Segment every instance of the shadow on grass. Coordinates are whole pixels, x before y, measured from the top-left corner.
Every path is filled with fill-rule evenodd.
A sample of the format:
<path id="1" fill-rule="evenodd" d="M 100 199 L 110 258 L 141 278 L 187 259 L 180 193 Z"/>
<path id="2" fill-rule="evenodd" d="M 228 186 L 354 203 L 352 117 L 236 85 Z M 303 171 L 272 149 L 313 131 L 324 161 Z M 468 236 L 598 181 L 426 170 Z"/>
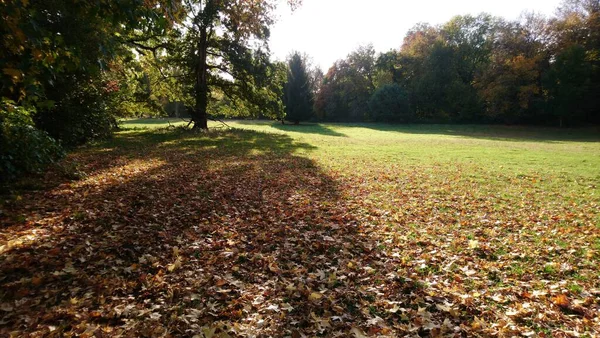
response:
<path id="1" fill-rule="evenodd" d="M 302 123 L 297 125 L 291 124 L 282 124 L 279 122 L 274 122 L 265 124 L 275 129 L 287 132 L 293 132 L 311 134 L 316 134 L 325 136 L 344 137 L 348 137 L 344 134 L 333 130 L 330 126 L 321 124 L 313 123 Z M 237 123 L 242 124 L 252 125 L 256 125 L 258 123 L 256 121 L 236 120 Z"/>
<path id="2" fill-rule="evenodd" d="M 136 119 L 124 119 L 120 120 L 118 124 L 119 130 L 124 131 L 130 131 L 151 129 L 172 128 L 177 127 L 175 126 L 189 125 L 189 118 L 138 118 Z"/>
<path id="3" fill-rule="evenodd" d="M 148 125 L 159 125 L 177 122 L 188 122 L 189 118 L 138 118 L 134 119 L 126 119 L 121 121 L 121 123 L 131 125 L 141 125 L 139 126 Z"/>
<path id="4" fill-rule="evenodd" d="M 573 141 L 580 142 L 600 142 L 600 127 L 572 128 L 559 128 L 527 126 L 485 125 L 433 124 L 410 124 L 406 125 L 394 124 L 368 123 L 360 123 L 358 124 L 342 124 L 348 127 L 359 127 L 372 129 L 378 131 L 395 132 L 413 134 L 425 134 L 446 135 L 481 139 L 522 142 L 520 141 L 549 142 Z"/>
<path id="5" fill-rule="evenodd" d="M 102 331 L 131 336 L 193 336 L 205 325 L 224 331 L 236 329 L 240 335 L 246 326 L 249 333 L 259 328 L 262 335 L 289 335 L 296 329 L 314 336 L 321 327 L 312 317 L 324 315 L 324 304 L 338 303 L 358 309 L 359 292 L 367 288 L 360 279 L 344 280 L 322 301 L 312 296 L 325 282 L 314 274 L 329 276 L 352 260 L 364 259 L 363 264 L 373 264 L 368 251 L 377 244 L 356 241 L 355 236 L 360 226 L 346 205 L 337 182 L 322 171 L 312 160 L 294 155 L 295 150 L 312 146 L 294 142 L 289 136 L 237 130 L 195 135 L 176 131 L 128 132 L 117 135 L 112 141 L 83 150 L 73 155 L 88 176 L 78 181 L 62 181 L 53 189 L 23 195 L 20 203 L 11 204 L 6 212 L 21 215 L 22 221 L 0 220 L 4 224 L 0 238 L 0 300 L 4 312 L 0 332 L 21 335 L 79 335 Z M 280 306 L 284 299 L 290 307 L 288 316 L 271 315 L 267 309 Z M 349 331 L 352 321 L 349 316 L 344 322 L 332 323 L 329 330 Z"/>

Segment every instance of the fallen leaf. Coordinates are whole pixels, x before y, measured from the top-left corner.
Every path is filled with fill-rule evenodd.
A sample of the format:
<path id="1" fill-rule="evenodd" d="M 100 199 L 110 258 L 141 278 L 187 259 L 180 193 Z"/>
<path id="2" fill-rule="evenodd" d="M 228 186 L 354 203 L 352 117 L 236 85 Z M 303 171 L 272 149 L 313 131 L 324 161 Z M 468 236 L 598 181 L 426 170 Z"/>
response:
<path id="1" fill-rule="evenodd" d="M 316 301 L 322 298 L 324 296 L 320 293 L 316 292 L 312 292 L 309 296 L 309 300 L 314 301 Z"/>

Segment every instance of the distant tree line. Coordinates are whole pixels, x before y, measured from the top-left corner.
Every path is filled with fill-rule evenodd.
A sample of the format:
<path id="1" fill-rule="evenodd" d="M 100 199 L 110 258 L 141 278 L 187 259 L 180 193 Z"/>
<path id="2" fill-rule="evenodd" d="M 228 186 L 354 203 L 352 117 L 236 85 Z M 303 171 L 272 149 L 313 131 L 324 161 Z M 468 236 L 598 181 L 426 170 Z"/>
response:
<path id="1" fill-rule="evenodd" d="M 330 67 L 314 95 L 313 119 L 324 121 L 352 122 L 361 121 L 459 123 L 495 123 L 573 126 L 600 122 L 600 2 L 596 0 L 567 0 L 557 11 L 556 17 L 548 18 L 528 13 L 517 21 L 509 21 L 486 14 L 459 16 L 442 25 L 418 24 L 407 33 L 401 48 L 377 55 L 372 46 L 362 46 Z"/>

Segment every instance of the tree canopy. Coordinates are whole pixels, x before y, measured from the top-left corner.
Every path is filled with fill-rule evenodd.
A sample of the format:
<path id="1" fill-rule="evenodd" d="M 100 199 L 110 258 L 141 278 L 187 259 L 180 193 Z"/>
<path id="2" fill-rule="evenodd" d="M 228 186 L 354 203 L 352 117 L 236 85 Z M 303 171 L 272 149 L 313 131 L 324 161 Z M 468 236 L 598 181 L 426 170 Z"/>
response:
<path id="1" fill-rule="evenodd" d="M 526 12 L 519 20 L 510 21 L 487 14 L 457 16 L 442 25 L 418 24 L 409 31 L 399 49 L 377 54 L 366 47 L 361 47 L 344 59 L 338 61 L 330 68 L 316 97 L 316 114 L 320 119 L 328 121 L 370 121 L 381 115 L 372 110 L 378 98 L 387 100 L 390 87 L 375 97 L 371 96 L 390 83 L 396 83 L 408 96 L 410 114 L 419 122 L 519 123 L 562 126 L 600 123 L 600 69 L 599 6 L 596 0 L 567 0 L 560 6 L 556 17 L 548 18 Z"/>
<path id="2" fill-rule="evenodd" d="M 310 118 L 313 114 L 313 100 L 314 102 L 310 73 L 307 63 L 307 56 L 302 56 L 299 52 L 295 52 L 288 58 L 288 63 L 287 80 L 284 86 L 284 99 L 286 118 L 291 121 L 297 124 Z"/>

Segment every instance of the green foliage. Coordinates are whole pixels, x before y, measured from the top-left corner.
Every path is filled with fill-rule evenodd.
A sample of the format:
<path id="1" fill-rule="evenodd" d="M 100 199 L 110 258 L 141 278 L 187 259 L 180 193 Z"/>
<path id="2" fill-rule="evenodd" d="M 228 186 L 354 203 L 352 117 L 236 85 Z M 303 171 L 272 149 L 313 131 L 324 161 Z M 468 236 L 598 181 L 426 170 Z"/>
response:
<path id="1" fill-rule="evenodd" d="M 318 117 L 323 120 L 332 121 L 364 121 L 368 116 L 368 101 L 375 89 L 374 79 L 376 74 L 376 60 L 374 48 L 370 45 L 361 47 L 349 54 L 346 59 L 337 61 L 329 70 L 324 77 L 323 82 L 317 94 L 315 105 Z"/>
<path id="2" fill-rule="evenodd" d="M 73 81 L 65 81 L 60 88 L 64 90 L 59 94 L 63 98 L 50 108 L 40 109 L 34 116 L 37 126 L 46 131 L 53 137 L 59 140 L 66 146 L 70 147 L 82 144 L 91 140 L 109 137 L 116 127 L 114 93 L 118 92 L 117 83 L 110 81 L 100 81 L 88 83 L 80 83 L 73 79 Z"/>
<path id="3" fill-rule="evenodd" d="M 114 125 L 112 115 L 119 111 L 139 110 L 140 105 L 126 104 L 133 102 L 140 102 L 135 89 L 128 85 L 133 81 L 122 81 L 127 77 L 121 60 L 133 60 L 132 46 L 151 37 L 160 37 L 179 17 L 179 2 L 169 0 L 127 1 L 97 1 L 50 0 L 46 1 L 0 1 L 0 36 L 0 96 L 5 97 L 28 110 L 36 112 L 34 119 L 39 127 L 69 146 L 83 143 L 91 139 L 109 135 Z M 45 147 L 44 135 L 37 131 L 29 134 L 41 147 L 39 151 Z M 22 127 L 19 132 L 26 133 Z"/>
<path id="4" fill-rule="evenodd" d="M 568 48 L 558 55 L 551 67 L 545 78 L 545 82 L 549 90 L 549 109 L 559 120 L 561 125 L 564 123 L 572 123 L 583 118 L 586 112 L 585 110 L 588 100 L 594 100 L 598 93 L 594 93 L 590 92 L 590 78 L 591 68 L 589 63 L 585 59 L 585 49 L 581 46 L 575 45 Z"/>
<path id="5" fill-rule="evenodd" d="M 109 64 L 115 56 L 130 52 L 127 46 L 132 34 L 138 38 L 142 35 L 159 34 L 177 18 L 178 1 L 147 0 L 143 2 L 133 1 L 98 1 L 48 0 L 46 1 L 0 1 L 0 32 L 3 38 L 0 42 L 0 94 L 17 102 L 36 100 L 43 100 L 46 87 L 53 85 L 59 75 L 66 73 L 83 72 L 89 75 L 96 75 L 109 68 Z"/>
<path id="6" fill-rule="evenodd" d="M 30 112 L 22 107 L 14 105 L 12 102 L 2 101 L 0 108 L 0 181 L 11 179 L 21 174 L 32 173 L 39 173 L 64 155 L 63 151 L 59 144 L 45 132 L 35 128 Z"/>
<path id="7" fill-rule="evenodd" d="M 489 32 L 492 19 L 484 14 L 477 17 L 467 16 L 459 16 L 454 18 L 442 27 L 435 27 L 419 25 L 410 31 L 399 53 L 396 68 L 400 70 L 396 77 L 398 83 L 408 89 L 413 109 L 419 119 L 424 121 L 457 122 L 474 121 L 474 115 L 480 113 L 482 109 L 472 84 L 476 75 L 487 61 Z"/>
<path id="8" fill-rule="evenodd" d="M 306 58 L 296 51 L 290 57 L 288 61 L 287 81 L 284 86 L 284 100 L 286 116 L 287 119 L 296 123 L 310 119 L 313 114 L 313 93 L 311 89 L 311 81 L 308 68 L 306 62 Z"/>
<path id="9" fill-rule="evenodd" d="M 170 37 L 170 44 L 164 48 L 170 61 L 169 66 L 178 69 L 181 73 L 177 80 L 181 83 L 186 102 L 190 102 L 190 112 L 195 128 L 207 128 L 208 114 L 214 112 L 215 108 L 224 115 L 230 115 L 237 111 L 239 116 L 278 116 L 282 115 L 280 74 L 277 65 L 273 65 L 269 59 L 268 46 L 269 27 L 273 22 L 273 10 L 277 5 L 276 1 L 270 0 L 253 1 L 252 6 L 233 0 L 220 1 L 210 0 L 208 1 L 185 1 L 183 8 L 189 19 L 180 24 Z M 215 98 L 222 101 L 214 102 Z"/>
<path id="10" fill-rule="evenodd" d="M 383 122 L 411 122 L 414 118 L 409 106 L 408 93 L 397 84 L 390 84 L 379 88 L 372 96 L 369 101 L 370 110 L 373 120 Z"/>
<path id="11" fill-rule="evenodd" d="M 549 19 L 533 14 L 527 14 L 516 21 L 508 21 L 485 14 L 458 16 L 439 26 L 419 24 L 409 31 L 401 48 L 371 57 L 368 48 L 363 48 L 334 64 L 329 70 L 317 95 L 315 106 L 318 117 L 323 120 L 338 121 L 366 121 L 372 118 L 382 121 L 381 112 L 373 112 L 374 105 L 365 106 L 373 90 L 394 83 L 398 84 L 408 96 L 415 121 L 445 123 L 450 122 L 573 125 L 600 122 L 600 48 L 600 12 L 597 1 L 577 0 L 565 0 L 556 18 Z M 391 113 L 382 120 L 389 120 Z"/>
<path id="12" fill-rule="evenodd" d="M 159 67 L 160 64 L 166 63 L 166 58 L 160 56 L 140 55 L 136 58 L 124 57 L 115 59 L 111 64 L 111 69 L 103 74 L 102 79 L 107 83 L 111 83 L 117 90 L 111 91 L 111 103 L 113 111 L 120 117 L 160 116 L 168 114 L 175 116 L 186 115 L 183 91 L 181 84 L 177 81 L 178 69 L 167 67 Z"/>

